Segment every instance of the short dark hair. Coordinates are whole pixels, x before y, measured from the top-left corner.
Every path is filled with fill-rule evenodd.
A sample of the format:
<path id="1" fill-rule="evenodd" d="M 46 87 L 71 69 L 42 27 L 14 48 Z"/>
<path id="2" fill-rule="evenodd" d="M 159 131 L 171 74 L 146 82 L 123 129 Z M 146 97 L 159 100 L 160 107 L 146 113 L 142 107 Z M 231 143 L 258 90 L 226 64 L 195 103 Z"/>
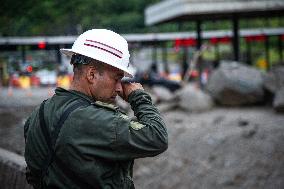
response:
<path id="1" fill-rule="evenodd" d="M 102 74 L 105 68 L 105 64 L 99 61 L 83 55 L 77 54 L 73 54 L 70 63 L 73 65 L 74 79 L 81 76 L 83 71 L 83 67 L 86 65 L 90 65 L 95 67 L 99 72 L 101 74 Z"/>
<path id="2" fill-rule="evenodd" d="M 82 55 L 78 54 L 73 54 L 71 58 L 71 62 L 69 62 L 73 65 L 78 64 L 87 64 L 91 63 L 92 59 L 92 58 Z"/>

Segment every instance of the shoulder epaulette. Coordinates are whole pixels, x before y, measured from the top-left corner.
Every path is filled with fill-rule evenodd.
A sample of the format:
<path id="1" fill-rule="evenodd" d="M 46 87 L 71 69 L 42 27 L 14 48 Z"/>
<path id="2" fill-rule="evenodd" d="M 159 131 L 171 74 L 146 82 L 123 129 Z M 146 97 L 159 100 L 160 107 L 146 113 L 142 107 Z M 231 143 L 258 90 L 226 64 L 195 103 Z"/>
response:
<path id="1" fill-rule="evenodd" d="M 97 106 L 107 108 L 112 110 L 116 110 L 114 111 L 118 110 L 118 107 L 112 104 L 106 103 L 99 101 L 95 101 L 97 102 L 93 102 L 92 104 Z"/>

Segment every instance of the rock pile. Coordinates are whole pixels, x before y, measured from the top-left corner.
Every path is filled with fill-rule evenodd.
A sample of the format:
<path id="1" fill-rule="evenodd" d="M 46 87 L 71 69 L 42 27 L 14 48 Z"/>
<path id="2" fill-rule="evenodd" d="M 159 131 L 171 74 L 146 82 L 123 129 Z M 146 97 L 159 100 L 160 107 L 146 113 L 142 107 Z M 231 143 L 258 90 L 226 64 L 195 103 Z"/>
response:
<path id="1" fill-rule="evenodd" d="M 161 111 L 167 111 L 175 109 L 179 109 L 188 112 L 199 112 L 206 111 L 210 109 L 214 106 L 214 103 L 210 95 L 209 95 L 200 89 L 196 86 L 192 84 L 188 84 L 179 90 L 172 92 L 166 88 L 161 86 L 155 86 L 149 89 L 146 89 L 150 95 L 154 104 L 156 104 Z M 123 111 L 131 115 L 133 113 L 128 103 L 124 102 L 119 96 L 116 100 L 116 105 L 120 107 Z"/>
<path id="2" fill-rule="evenodd" d="M 214 102 L 221 105 L 232 106 L 244 106 L 262 104 L 267 103 L 266 95 L 267 91 L 273 95 L 273 102 L 272 104 L 274 109 L 279 112 L 284 112 L 284 66 L 278 66 L 271 69 L 268 73 L 264 73 L 257 69 L 247 65 L 237 62 L 223 61 L 217 69 L 213 71 L 205 88 L 205 90 L 201 90 L 194 85 L 189 83 L 185 85 L 180 89 L 173 92 L 163 86 L 156 85 L 146 89 L 151 95 L 153 103 L 157 104 L 160 110 L 165 111 L 176 109 L 180 109 L 187 112 L 197 112 L 206 111 L 210 109 L 214 106 Z M 131 112 L 131 107 L 120 99 L 118 101 L 118 105 L 127 113 Z"/>

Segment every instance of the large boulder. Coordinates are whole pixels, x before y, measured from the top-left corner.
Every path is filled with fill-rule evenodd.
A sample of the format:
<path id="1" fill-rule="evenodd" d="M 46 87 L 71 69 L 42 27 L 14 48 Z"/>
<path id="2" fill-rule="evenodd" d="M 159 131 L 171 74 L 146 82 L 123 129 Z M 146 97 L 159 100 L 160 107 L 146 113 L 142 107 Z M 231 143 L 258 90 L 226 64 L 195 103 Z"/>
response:
<path id="1" fill-rule="evenodd" d="M 21 156 L 13 152 L 0 148 L 0 181 L 1 185 L 0 188 L 3 189 L 32 189 L 32 187 L 27 183 L 25 175 L 25 170 L 26 164 L 23 156 Z"/>
<path id="2" fill-rule="evenodd" d="M 264 96 L 263 83 L 263 75 L 260 71 L 256 69 L 237 62 L 222 62 L 219 68 L 213 72 L 209 79 L 206 87 L 209 92 L 217 102 L 223 105 L 229 105 L 234 106 L 255 104 L 263 101 Z"/>
<path id="3" fill-rule="evenodd" d="M 205 111 L 211 109 L 213 106 L 213 101 L 211 97 L 212 96 L 210 96 L 198 88 L 193 85 L 189 84 L 187 85 L 186 85 L 180 90 L 176 93 L 176 98 L 178 99 L 177 106 L 182 109 L 189 112 L 194 112 Z"/>
<path id="4" fill-rule="evenodd" d="M 168 89 L 162 86 L 153 86 L 152 89 L 152 94 L 153 92 L 152 96 L 153 95 L 157 98 L 157 102 L 168 102 L 173 100 L 174 96 L 174 94 Z"/>
<path id="5" fill-rule="evenodd" d="M 272 68 L 268 73 L 264 75 L 264 87 L 269 91 L 274 94 L 275 94 L 279 89 L 284 87 L 284 66 L 282 65 L 273 67 Z"/>
<path id="6" fill-rule="evenodd" d="M 284 87 L 280 88 L 282 89 L 277 90 L 277 91 L 275 95 L 273 103 L 273 107 L 276 111 L 280 112 L 284 112 Z"/>

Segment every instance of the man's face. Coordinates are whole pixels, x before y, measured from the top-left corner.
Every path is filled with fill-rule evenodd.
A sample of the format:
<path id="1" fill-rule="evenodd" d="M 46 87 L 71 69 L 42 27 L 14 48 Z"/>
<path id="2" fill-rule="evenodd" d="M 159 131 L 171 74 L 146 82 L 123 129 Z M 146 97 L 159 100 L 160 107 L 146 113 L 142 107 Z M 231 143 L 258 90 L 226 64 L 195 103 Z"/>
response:
<path id="1" fill-rule="evenodd" d="M 115 103 L 115 99 L 118 94 L 123 91 L 122 90 L 121 79 L 123 78 L 124 74 L 124 72 L 118 69 L 111 66 L 105 66 L 105 70 L 101 73 L 97 73 L 96 83 L 94 88 L 92 92 L 93 96 L 96 100 L 108 103 Z"/>

